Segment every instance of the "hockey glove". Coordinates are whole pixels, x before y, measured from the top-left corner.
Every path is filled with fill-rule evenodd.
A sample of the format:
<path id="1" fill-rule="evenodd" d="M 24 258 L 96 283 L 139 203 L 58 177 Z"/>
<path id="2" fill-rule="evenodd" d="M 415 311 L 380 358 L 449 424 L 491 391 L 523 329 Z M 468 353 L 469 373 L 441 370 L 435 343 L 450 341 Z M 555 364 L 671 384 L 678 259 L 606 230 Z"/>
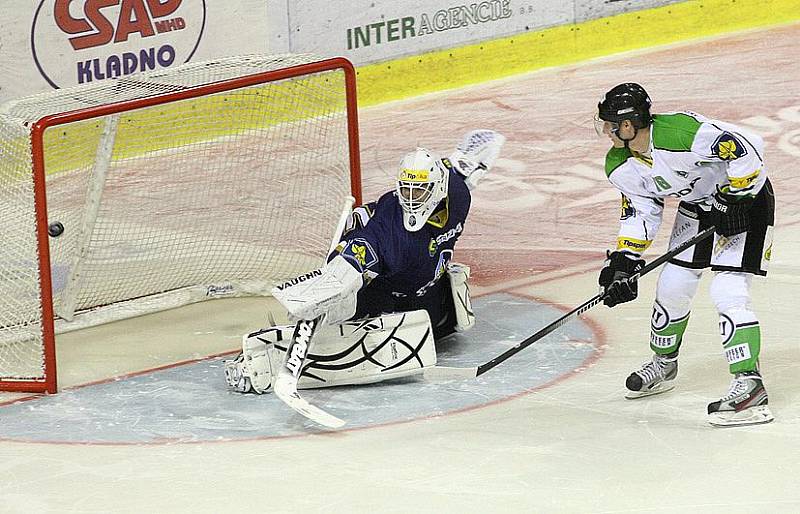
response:
<path id="1" fill-rule="evenodd" d="M 449 158 L 456 171 L 462 175 L 468 188 L 473 191 L 481 179 L 492 167 L 498 156 L 506 138 L 493 130 L 480 129 L 472 131 L 465 135 L 463 140 Z"/>
<path id="2" fill-rule="evenodd" d="M 711 217 L 714 224 L 716 233 L 725 237 L 730 237 L 748 230 L 750 221 L 749 212 L 754 200 L 753 196 L 738 197 L 729 193 L 724 190 L 717 190 L 713 198 L 712 203 Z"/>
<path id="3" fill-rule="evenodd" d="M 637 280 L 632 280 L 631 277 L 641 271 L 645 264 L 645 261 L 621 252 L 607 253 L 607 259 L 605 265 L 600 274 L 598 282 L 605 294 L 603 301 L 606 306 L 611 307 L 634 300 L 638 295 L 638 287 Z"/>

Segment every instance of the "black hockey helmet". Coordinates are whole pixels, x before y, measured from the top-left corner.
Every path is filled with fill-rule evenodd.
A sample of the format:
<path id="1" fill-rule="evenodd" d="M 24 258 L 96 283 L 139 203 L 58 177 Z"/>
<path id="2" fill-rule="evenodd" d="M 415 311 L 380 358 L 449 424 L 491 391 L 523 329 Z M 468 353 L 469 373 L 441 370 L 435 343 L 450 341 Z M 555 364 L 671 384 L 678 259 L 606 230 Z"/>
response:
<path id="1" fill-rule="evenodd" d="M 600 120 L 616 123 L 620 123 L 624 120 L 630 119 L 635 129 L 639 129 L 649 126 L 652 120 L 650 112 L 651 101 L 649 96 L 641 85 L 634 83 L 623 83 L 616 86 L 606 93 L 602 101 L 598 103 L 598 116 Z"/>

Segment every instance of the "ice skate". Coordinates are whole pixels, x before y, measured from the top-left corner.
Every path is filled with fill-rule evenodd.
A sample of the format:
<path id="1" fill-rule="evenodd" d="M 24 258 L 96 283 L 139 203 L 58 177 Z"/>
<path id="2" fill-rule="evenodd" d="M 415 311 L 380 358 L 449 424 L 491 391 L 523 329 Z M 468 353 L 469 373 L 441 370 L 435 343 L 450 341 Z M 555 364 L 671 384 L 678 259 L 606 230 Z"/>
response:
<path id="1" fill-rule="evenodd" d="M 674 388 L 678 369 L 677 356 L 669 357 L 654 354 L 652 360 L 644 364 L 641 368 L 630 375 L 626 381 L 626 386 L 628 391 L 625 398 L 634 399 L 666 392 Z"/>
<path id="2" fill-rule="evenodd" d="M 727 394 L 719 400 L 708 405 L 708 420 L 711 425 L 721 427 L 759 424 L 771 422 L 774 418 L 768 406 L 768 396 L 759 373 L 755 372 L 736 373 L 732 381 L 730 388 Z"/>

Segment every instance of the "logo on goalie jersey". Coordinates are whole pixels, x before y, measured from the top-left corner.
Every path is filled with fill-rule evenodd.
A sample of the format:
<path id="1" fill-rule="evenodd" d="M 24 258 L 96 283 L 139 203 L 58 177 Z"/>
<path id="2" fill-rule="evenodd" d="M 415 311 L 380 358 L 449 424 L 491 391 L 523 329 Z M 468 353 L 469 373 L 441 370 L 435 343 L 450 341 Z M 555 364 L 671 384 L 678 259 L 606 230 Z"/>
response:
<path id="1" fill-rule="evenodd" d="M 712 147 L 713 154 L 726 161 L 731 161 L 739 158 L 747 154 L 746 147 L 732 134 L 727 132 L 723 132 L 714 143 Z"/>
<path id="2" fill-rule="evenodd" d="M 374 265 L 378 262 L 377 254 L 367 240 L 360 238 L 356 238 L 348 242 L 341 254 L 346 259 L 357 264 L 362 272 Z"/>

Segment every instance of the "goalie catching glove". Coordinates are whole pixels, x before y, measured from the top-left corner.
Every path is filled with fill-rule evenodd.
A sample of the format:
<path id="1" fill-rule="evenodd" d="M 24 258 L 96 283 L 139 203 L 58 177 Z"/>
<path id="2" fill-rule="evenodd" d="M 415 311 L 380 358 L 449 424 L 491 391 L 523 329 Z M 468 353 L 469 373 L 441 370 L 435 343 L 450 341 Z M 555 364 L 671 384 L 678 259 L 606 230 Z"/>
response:
<path id="1" fill-rule="evenodd" d="M 607 259 L 599 277 L 599 284 L 605 295 L 603 301 L 606 306 L 613 307 L 621 303 L 630 302 L 638 297 L 638 287 L 637 280 L 632 280 L 633 275 L 639 273 L 645 265 L 645 261 L 623 252 L 616 251 L 607 254 Z"/>
<path id="2" fill-rule="evenodd" d="M 480 129 L 469 132 L 448 159 L 458 172 L 464 176 L 467 187 L 472 191 L 484 175 L 494 164 L 499 155 L 501 148 L 505 141 L 505 137 L 495 131 L 484 129 Z"/>

